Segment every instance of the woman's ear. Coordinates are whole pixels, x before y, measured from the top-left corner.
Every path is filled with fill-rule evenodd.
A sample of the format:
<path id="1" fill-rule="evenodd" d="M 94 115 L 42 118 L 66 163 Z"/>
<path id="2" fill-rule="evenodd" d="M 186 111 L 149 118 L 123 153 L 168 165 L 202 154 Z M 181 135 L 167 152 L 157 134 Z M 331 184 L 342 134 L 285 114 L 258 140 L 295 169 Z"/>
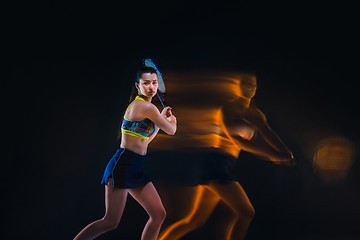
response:
<path id="1" fill-rule="evenodd" d="M 140 92 L 139 83 L 135 82 L 135 86 L 137 90 L 138 95 L 140 95 Z"/>

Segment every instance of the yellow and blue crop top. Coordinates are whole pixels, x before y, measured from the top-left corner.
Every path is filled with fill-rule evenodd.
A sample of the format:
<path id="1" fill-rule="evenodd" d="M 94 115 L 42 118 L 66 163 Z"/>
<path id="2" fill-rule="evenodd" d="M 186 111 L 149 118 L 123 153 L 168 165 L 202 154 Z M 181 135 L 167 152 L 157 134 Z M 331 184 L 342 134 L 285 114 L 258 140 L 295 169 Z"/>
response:
<path id="1" fill-rule="evenodd" d="M 132 136 L 133 136 L 145 139 L 149 139 L 150 135 L 154 132 L 155 128 L 155 126 L 153 122 L 149 119 L 145 119 L 141 121 L 132 121 L 124 117 L 121 128 L 122 133 Z M 135 96 L 137 97 L 129 104 L 128 109 L 133 102 L 137 100 L 140 100 L 145 101 L 144 99 L 139 96 Z"/>

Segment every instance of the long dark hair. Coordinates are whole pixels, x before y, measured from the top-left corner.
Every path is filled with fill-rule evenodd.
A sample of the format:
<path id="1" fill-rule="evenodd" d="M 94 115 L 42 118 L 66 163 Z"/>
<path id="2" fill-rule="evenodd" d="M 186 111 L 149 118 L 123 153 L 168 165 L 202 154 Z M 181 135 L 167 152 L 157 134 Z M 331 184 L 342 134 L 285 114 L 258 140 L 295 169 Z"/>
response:
<path id="1" fill-rule="evenodd" d="M 136 87 L 135 86 L 135 82 L 139 83 L 140 81 L 140 79 L 144 73 L 157 73 L 155 69 L 151 67 L 141 66 L 138 70 L 136 74 L 135 79 L 131 92 L 129 100 L 129 104 L 130 103 L 135 99 L 138 94 L 138 91 Z M 115 140 L 119 141 L 121 138 L 121 127 L 123 120 L 121 120 L 118 130 L 117 139 Z M 123 115 L 125 115 L 126 110 L 125 109 Z"/>

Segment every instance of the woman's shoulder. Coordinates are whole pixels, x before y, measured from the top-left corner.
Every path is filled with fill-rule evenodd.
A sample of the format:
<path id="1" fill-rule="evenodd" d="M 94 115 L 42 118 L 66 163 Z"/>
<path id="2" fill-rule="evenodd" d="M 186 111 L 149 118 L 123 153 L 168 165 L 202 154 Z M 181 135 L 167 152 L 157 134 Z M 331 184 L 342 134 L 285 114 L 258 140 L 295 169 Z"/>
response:
<path id="1" fill-rule="evenodd" d="M 267 121 L 266 116 L 260 109 L 255 106 L 252 106 L 250 107 L 251 111 L 251 116 L 256 119 L 258 119 L 264 122 L 266 122 Z"/>
<path id="2" fill-rule="evenodd" d="M 155 106 L 153 103 L 142 100 L 135 100 L 132 105 L 136 106 L 147 107 Z"/>
<path id="3" fill-rule="evenodd" d="M 133 109 L 131 110 L 140 111 L 152 111 L 157 110 L 156 106 L 153 103 L 145 101 L 139 100 L 137 100 L 133 102 L 130 107 Z"/>

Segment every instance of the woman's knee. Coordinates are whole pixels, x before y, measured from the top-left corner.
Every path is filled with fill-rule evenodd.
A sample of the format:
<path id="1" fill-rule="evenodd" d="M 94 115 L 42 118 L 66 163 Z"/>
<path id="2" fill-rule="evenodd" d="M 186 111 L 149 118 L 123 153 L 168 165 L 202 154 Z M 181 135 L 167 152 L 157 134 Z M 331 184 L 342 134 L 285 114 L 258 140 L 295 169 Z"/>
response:
<path id="1" fill-rule="evenodd" d="M 160 208 L 154 211 L 152 211 L 149 215 L 152 220 L 156 222 L 161 222 L 161 223 L 165 220 L 166 216 L 166 212 L 165 208 L 161 207 L 163 208 Z"/>
<path id="2" fill-rule="evenodd" d="M 201 216 L 201 214 L 196 214 L 185 220 L 185 222 L 189 227 L 189 228 L 194 230 L 203 226 L 204 226 L 207 221 L 208 218 Z"/>
<path id="3" fill-rule="evenodd" d="M 158 214 L 159 220 L 161 220 L 162 223 L 165 219 L 166 217 L 166 211 L 164 207 L 163 207 L 159 210 Z"/>
<path id="4" fill-rule="evenodd" d="M 243 218 L 249 219 L 253 219 L 255 215 L 255 210 L 251 204 L 244 206 L 238 206 L 234 208 L 234 210 L 237 216 Z"/>
<path id="5" fill-rule="evenodd" d="M 119 220 L 113 218 L 105 217 L 102 220 L 103 226 L 106 231 L 108 231 L 116 229 L 119 223 Z"/>
<path id="6" fill-rule="evenodd" d="M 248 218 L 253 219 L 255 215 L 255 210 L 253 206 L 251 205 L 249 206 L 248 206 L 245 212 L 245 216 Z"/>

